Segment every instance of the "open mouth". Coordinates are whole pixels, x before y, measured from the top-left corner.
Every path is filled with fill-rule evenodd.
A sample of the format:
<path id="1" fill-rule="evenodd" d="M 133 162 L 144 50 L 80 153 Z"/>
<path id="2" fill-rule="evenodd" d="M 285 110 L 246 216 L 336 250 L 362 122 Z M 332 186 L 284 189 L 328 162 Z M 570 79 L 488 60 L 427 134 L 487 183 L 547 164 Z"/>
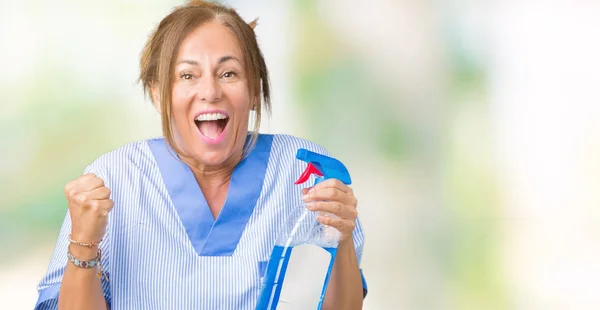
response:
<path id="1" fill-rule="evenodd" d="M 206 113 L 198 116 L 194 121 L 200 132 L 204 137 L 211 139 L 216 139 L 224 131 L 229 120 L 229 118 L 227 115 L 220 113 Z"/>

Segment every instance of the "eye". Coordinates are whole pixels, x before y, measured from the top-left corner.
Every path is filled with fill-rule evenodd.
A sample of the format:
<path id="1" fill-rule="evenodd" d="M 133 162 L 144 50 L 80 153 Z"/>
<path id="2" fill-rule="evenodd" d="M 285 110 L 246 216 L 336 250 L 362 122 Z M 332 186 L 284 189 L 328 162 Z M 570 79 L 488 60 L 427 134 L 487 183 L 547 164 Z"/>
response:
<path id="1" fill-rule="evenodd" d="M 193 75 L 188 73 L 182 73 L 180 76 L 181 79 L 189 80 L 193 79 Z"/>
<path id="2" fill-rule="evenodd" d="M 222 77 L 227 78 L 232 78 L 238 75 L 237 74 L 237 73 L 233 71 L 227 71 L 222 74 Z"/>

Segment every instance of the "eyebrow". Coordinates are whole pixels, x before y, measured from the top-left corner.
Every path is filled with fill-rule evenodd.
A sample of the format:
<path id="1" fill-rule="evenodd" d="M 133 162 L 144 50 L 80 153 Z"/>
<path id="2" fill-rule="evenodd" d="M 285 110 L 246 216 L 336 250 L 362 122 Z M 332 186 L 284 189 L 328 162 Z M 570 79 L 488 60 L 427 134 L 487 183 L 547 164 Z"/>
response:
<path id="1" fill-rule="evenodd" d="M 227 55 L 228 56 L 224 56 L 219 59 L 218 63 L 220 64 L 225 62 L 229 60 L 234 60 L 238 62 L 241 62 L 237 58 L 233 56 Z"/>
<path id="2" fill-rule="evenodd" d="M 238 58 L 234 57 L 236 56 L 226 55 L 228 56 L 223 56 L 218 60 L 218 64 L 221 64 L 225 62 L 230 60 L 234 60 L 240 63 L 241 63 Z M 198 66 L 199 64 L 198 62 L 194 60 L 189 60 L 185 59 L 180 61 L 176 64 L 180 64 L 184 63 Z"/>

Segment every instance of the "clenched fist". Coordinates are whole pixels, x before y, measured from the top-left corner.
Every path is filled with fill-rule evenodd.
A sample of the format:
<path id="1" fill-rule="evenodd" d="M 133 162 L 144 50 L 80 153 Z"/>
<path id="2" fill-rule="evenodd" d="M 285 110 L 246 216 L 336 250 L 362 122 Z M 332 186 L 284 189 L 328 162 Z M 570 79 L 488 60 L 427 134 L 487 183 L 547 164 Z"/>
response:
<path id="1" fill-rule="evenodd" d="M 113 207 L 113 202 L 110 198 L 111 191 L 104 185 L 104 181 L 92 173 L 81 176 L 67 184 L 64 189 L 66 198 L 67 198 L 72 225 L 72 239 L 83 242 L 99 242 L 103 237 L 106 229 L 107 221 L 107 216 Z"/>

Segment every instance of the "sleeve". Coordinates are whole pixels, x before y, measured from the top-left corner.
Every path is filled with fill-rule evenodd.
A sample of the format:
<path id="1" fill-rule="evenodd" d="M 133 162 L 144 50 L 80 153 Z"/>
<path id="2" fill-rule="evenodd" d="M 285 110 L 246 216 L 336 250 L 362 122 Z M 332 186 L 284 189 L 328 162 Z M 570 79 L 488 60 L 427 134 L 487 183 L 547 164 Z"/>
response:
<path id="1" fill-rule="evenodd" d="M 353 239 L 358 262 L 360 270 L 361 277 L 363 288 L 363 298 L 365 298 L 368 292 L 368 288 L 366 280 L 363 273 L 363 269 L 360 267 L 361 263 L 364 246 L 364 241 L 365 241 L 363 229 L 359 219 L 357 217 L 355 229 L 353 233 Z"/>
<path id="2" fill-rule="evenodd" d="M 38 297 L 34 310 L 58 309 L 58 296 L 65 268 L 68 262 L 67 255 L 67 249 L 69 244 L 68 237 L 71 231 L 71 220 L 68 210 L 64 220 L 46 273 L 42 278 L 37 287 Z M 104 239 L 100 245 L 102 252 L 102 261 L 106 274 L 110 279 L 110 267 L 109 263 L 110 251 L 110 240 L 109 236 L 110 230 L 108 226 L 107 228 Z M 111 301 L 111 296 L 109 284 L 103 276 L 102 281 L 102 288 L 105 299 L 110 307 Z M 85 173 L 93 171 L 88 167 Z"/>

